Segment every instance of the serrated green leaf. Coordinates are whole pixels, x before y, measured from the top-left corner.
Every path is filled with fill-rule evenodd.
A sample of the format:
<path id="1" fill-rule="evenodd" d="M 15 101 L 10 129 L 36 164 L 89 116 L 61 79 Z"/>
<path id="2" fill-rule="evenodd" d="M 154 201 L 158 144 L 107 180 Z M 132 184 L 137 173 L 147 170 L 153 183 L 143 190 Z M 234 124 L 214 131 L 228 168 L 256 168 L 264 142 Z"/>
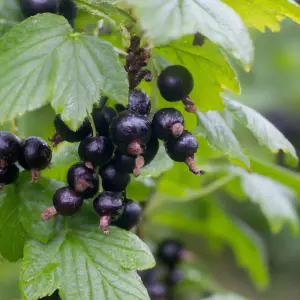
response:
<path id="1" fill-rule="evenodd" d="M 119 102 L 127 101 L 128 91 L 128 82 L 125 71 L 109 43 L 98 38 L 77 33 L 73 33 L 72 29 L 65 18 L 51 14 L 42 14 L 27 19 L 16 26 L 0 40 L 0 108 L 2 112 L 0 122 L 29 110 L 35 109 L 50 102 L 57 113 L 61 113 L 63 119 L 73 129 L 79 127 L 86 115 L 86 110 L 91 111 L 93 103 L 98 101 L 101 95 L 106 95 Z M 18 74 L 22 74 L 21 78 Z"/>
<path id="2" fill-rule="evenodd" d="M 253 109 L 243 104 L 236 101 L 225 98 L 224 101 L 225 107 L 243 124 L 250 130 L 259 142 L 261 144 L 269 148 L 272 152 L 277 153 L 280 149 L 290 156 L 290 159 L 296 167 L 298 161 L 298 157 L 295 149 L 293 146 L 276 127 L 259 113 Z"/>
<path id="3" fill-rule="evenodd" d="M 240 18 L 233 9 L 218 0 L 185 0 L 181 1 L 165 0 L 162 4 L 161 0 L 144 1 L 136 0 L 129 0 L 127 1 L 133 10 L 133 13 L 139 18 L 140 24 L 147 37 L 153 40 L 155 44 L 165 44 L 172 40 L 178 39 L 183 36 L 192 34 L 199 32 L 226 50 L 232 52 L 235 57 L 247 65 L 252 61 L 253 55 L 253 47 L 246 28 Z"/>
<path id="4" fill-rule="evenodd" d="M 4 191 L 0 195 L 0 252 L 2 256 L 10 261 L 16 261 L 23 256 L 23 248 L 25 243 L 27 239 L 27 236 L 24 230 L 20 221 L 19 215 L 19 211 L 20 199 L 17 192 L 16 188 L 13 184 L 12 186 L 6 186 Z"/>
<path id="5" fill-rule="evenodd" d="M 173 43 L 168 46 L 156 48 L 152 51 L 162 56 L 173 64 L 177 64 L 185 66 L 192 73 L 194 80 L 194 87 L 190 96 L 196 104 L 197 108 L 203 111 L 223 109 L 224 107 L 222 98 L 219 94 L 226 88 L 236 93 L 240 92 L 239 82 L 238 81 L 235 73 L 224 54 L 222 52 L 219 47 L 207 40 L 202 47 L 192 45 L 192 39 L 191 37 L 185 38 Z M 159 64 L 159 60 L 155 63 Z"/>
<path id="6" fill-rule="evenodd" d="M 33 300 L 51 293 L 58 287 L 63 298 L 68 300 L 83 299 L 149 299 L 147 292 L 137 274 L 134 270 L 152 268 L 155 263 L 152 255 L 150 251 L 140 239 L 132 233 L 111 227 L 112 235 L 105 235 L 98 229 L 94 227 L 77 229 L 58 236 L 47 245 L 43 245 L 35 241 L 29 241 L 25 248 L 25 252 L 21 273 L 21 287 L 24 299 L 28 299 Z"/>
<path id="7" fill-rule="evenodd" d="M 208 143 L 212 149 L 219 151 L 224 154 L 232 161 L 249 169 L 250 167 L 250 162 L 248 158 L 244 153 L 237 139 L 232 131 L 218 112 L 214 111 L 210 111 L 205 113 L 198 111 L 197 114 L 199 121 L 199 126 L 196 133 L 206 138 Z"/>

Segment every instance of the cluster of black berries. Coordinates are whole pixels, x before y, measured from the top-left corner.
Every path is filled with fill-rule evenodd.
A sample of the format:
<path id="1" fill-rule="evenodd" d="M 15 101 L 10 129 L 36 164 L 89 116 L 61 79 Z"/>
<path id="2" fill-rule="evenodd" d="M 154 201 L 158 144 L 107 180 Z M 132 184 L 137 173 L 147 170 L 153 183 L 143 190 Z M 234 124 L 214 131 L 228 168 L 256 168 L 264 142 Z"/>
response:
<path id="1" fill-rule="evenodd" d="M 52 156 L 52 152 L 50 148 L 46 142 L 40 138 L 32 136 L 27 138 L 23 141 L 19 138 L 13 134 L 7 131 L 0 131 L 0 192 L 4 186 L 12 183 L 16 181 L 19 175 L 19 169 L 16 163 L 18 162 L 20 166 L 27 170 L 31 170 L 32 174 L 32 183 L 36 181 L 39 177 L 40 170 L 42 170 L 48 167 L 51 161 Z"/>
<path id="2" fill-rule="evenodd" d="M 178 267 L 179 263 L 183 260 L 188 256 L 191 257 L 192 255 L 190 252 L 186 251 L 181 243 L 176 240 L 168 239 L 163 241 L 158 245 L 157 256 L 162 265 L 149 270 L 140 273 L 142 279 L 151 299 L 152 300 L 172 300 L 175 287 L 184 280 L 184 275 L 182 271 Z M 161 281 L 159 277 L 158 270 L 161 266 L 167 272 L 159 272 L 164 275 Z"/>
<path id="3" fill-rule="evenodd" d="M 77 13 L 77 7 L 73 0 L 36 0 L 19 0 L 20 6 L 24 16 L 26 18 L 33 16 L 40 13 L 49 13 L 58 14 L 64 16 L 68 21 L 72 27 L 74 27 L 74 23 Z"/>

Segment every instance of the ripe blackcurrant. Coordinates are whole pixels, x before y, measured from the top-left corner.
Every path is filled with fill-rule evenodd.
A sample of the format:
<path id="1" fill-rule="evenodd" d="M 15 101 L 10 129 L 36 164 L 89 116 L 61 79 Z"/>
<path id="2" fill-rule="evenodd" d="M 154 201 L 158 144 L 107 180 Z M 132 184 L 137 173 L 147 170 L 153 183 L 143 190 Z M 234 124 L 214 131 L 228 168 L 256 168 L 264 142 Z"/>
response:
<path id="1" fill-rule="evenodd" d="M 104 231 L 105 235 L 109 233 L 108 228 L 111 222 L 117 220 L 122 214 L 124 209 L 122 201 L 121 194 L 119 193 L 105 191 L 101 193 L 95 198 L 93 203 L 94 209 L 100 216 L 100 228 Z"/>
<path id="2" fill-rule="evenodd" d="M 117 171 L 123 173 L 133 173 L 136 167 L 136 156 L 124 154 L 120 152 L 117 150 L 114 155 L 114 164 Z"/>
<path id="3" fill-rule="evenodd" d="M 22 141 L 21 145 L 21 149 L 19 157 L 19 163 L 24 169 L 28 170 L 32 170 L 32 182 L 34 182 L 40 177 L 39 171 L 44 169 L 48 167 L 51 161 L 52 157 L 52 152 L 48 144 L 41 138 L 32 136 L 33 137 L 29 137 Z"/>
<path id="4" fill-rule="evenodd" d="M 157 281 L 151 284 L 145 286 L 147 290 L 151 300 L 161 300 L 165 299 L 167 292 L 167 290 L 165 286 Z"/>
<path id="5" fill-rule="evenodd" d="M 184 130 L 183 134 L 177 139 L 173 138 L 168 140 L 165 144 L 165 146 L 167 153 L 172 160 L 179 162 L 185 162 L 188 166 L 191 172 L 198 175 L 202 175 L 205 173 L 202 171 L 197 169 L 195 163 L 194 158 L 194 154 L 197 152 L 198 148 L 198 143 L 196 139 L 191 133 L 186 130 Z"/>
<path id="6" fill-rule="evenodd" d="M 53 13 L 53 14 L 57 13 L 57 1 L 55 0 L 20 0 L 20 6 L 24 16 L 26 18 L 33 16 L 40 13 Z"/>
<path id="7" fill-rule="evenodd" d="M 158 249 L 157 254 L 159 259 L 166 265 L 171 268 L 174 268 L 175 265 L 178 264 L 181 258 L 184 249 L 182 244 L 175 240 L 169 239 L 167 239 L 160 243 Z"/>
<path id="8" fill-rule="evenodd" d="M 162 140 L 166 141 L 171 138 L 174 137 L 179 137 L 183 133 L 184 127 L 184 119 L 181 113 L 177 110 L 173 108 L 163 108 L 156 112 L 154 116 L 152 121 L 153 127 L 153 129 L 157 137 Z"/>
<path id="9" fill-rule="evenodd" d="M 120 151 L 126 154 L 137 155 L 143 153 L 143 147 L 148 141 L 150 137 L 151 133 L 151 123 L 148 118 L 139 114 L 135 112 L 129 111 L 124 111 L 118 115 L 118 117 L 113 120 L 110 127 L 110 131 L 111 137 L 113 141 L 118 147 Z"/>
<path id="10" fill-rule="evenodd" d="M 184 280 L 184 274 L 182 270 L 175 268 L 171 270 L 170 270 L 167 275 L 166 281 L 167 285 L 171 286 L 175 286 L 180 283 Z"/>
<path id="11" fill-rule="evenodd" d="M 159 149 L 159 143 L 158 139 L 155 134 L 156 133 L 152 133 L 150 139 L 146 145 L 146 148 L 142 155 L 142 156 L 144 159 L 144 166 L 148 165 L 155 157 Z"/>
<path id="12" fill-rule="evenodd" d="M 17 161 L 19 156 L 20 150 L 20 139 L 18 138 L 13 134 L 9 132 L 5 131 L 0 131 L 0 169 L 5 168 L 9 165 L 11 165 Z"/>
<path id="13" fill-rule="evenodd" d="M 113 155 L 114 147 L 112 143 L 107 137 L 102 136 L 98 136 L 96 137 L 87 137 L 79 144 L 78 151 L 80 158 L 85 162 L 87 166 L 92 168 L 93 167 L 100 166 L 108 162 L 112 156 Z"/>
<path id="14" fill-rule="evenodd" d="M 117 103 L 115 106 L 115 108 L 118 114 L 119 113 L 120 113 L 126 110 L 126 108 L 123 104 Z"/>
<path id="15" fill-rule="evenodd" d="M 18 167 L 14 165 L 10 165 L 10 166 L 5 167 L 7 168 L 0 169 L 0 191 L 2 191 L 3 187 L 16 181 L 19 175 L 19 169 Z"/>
<path id="16" fill-rule="evenodd" d="M 58 1 L 58 14 L 64 16 L 68 21 L 70 25 L 74 28 L 74 23 L 77 13 L 77 7 L 73 0 L 61 0 L 63 1 Z"/>
<path id="17" fill-rule="evenodd" d="M 87 118 L 85 120 L 78 130 L 76 131 L 71 130 L 62 120 L 60 116 L 61 115 L 56 115 L 54 122 L 54 125 L 56 129 L 56 132 L 54 136 L 50 139 L 53 143 L 53 146 L 55 146 L 60 143 L 60 142 L 65 141 L 72 143 L 74 142 L 78 142 L 82 140 L 86 137 L 90 135 L 92 132 L 91 126 Z"/>
<path id="18" fill-rule="evenodd" d="M 159 76 L 158 81 L 158 86 L 161 94 L 164 99 L 170 102 L 183 100 L 185 98 L 190 94 L 193 88 L 194 84 L 193 76 L 185 67 L 178 65 L 171 65 L 164 69 Z"/>
<path id="19" fill-rule="evenodd" d="M 114 163 L 109 163 L 103 167 L 100 171 L 100 175 L 102 179 L 102 185 L 103 189 L 107 191 L 120 192 L 124 191 L 130 182 L 130 175 L 127 173 L 122 173 L 117 171 Z"/>
<path id="20" fill-rule="evenodd" d="M 80 162 L 73 165 L 69 168 L 67 176 L 67 180 L 69 185 L 76 193 L 76 194 L 84 199 L 88 199 L 93 197 L 97 194 L 99 187 L 99 178 L 96 172 L 92 169 L 86 167 L 85 164 Z"/>
<path id="21" fill-rule="evenodd" d="M 113 225 L 126 230 L 130 230 L 131 229 L 139 223 L 141 219 L 142 210 L 140 205 L 136 202 L 130 199 L 126 199 L 124 203 L 124 211 L 120 218 L 117 220 L 111 223 Z"/>
<path id="22" fill-rule="evenodd" d="M 117 115 L 117 114 L 113 108 L 109 107 L 105 107 L 101 108 L 94 108 L 92 112 L 92 115 L 96 129 L 98 135 L 100 136 L 104 136 L 108 137 L 109 131 L 109 127 L 112 121 Z"/>
<path id="23" fill-rule="evenodd" d="M 127 105 L 128 110 L 129 110 L 133 111 L 142 115 L 147 115 L 150 113 L 151 107 L 151 100 L 150 98 L 143 90 L 139 89 L 134 89 L 130 91 L 128 101 L 128 107 Z"/>

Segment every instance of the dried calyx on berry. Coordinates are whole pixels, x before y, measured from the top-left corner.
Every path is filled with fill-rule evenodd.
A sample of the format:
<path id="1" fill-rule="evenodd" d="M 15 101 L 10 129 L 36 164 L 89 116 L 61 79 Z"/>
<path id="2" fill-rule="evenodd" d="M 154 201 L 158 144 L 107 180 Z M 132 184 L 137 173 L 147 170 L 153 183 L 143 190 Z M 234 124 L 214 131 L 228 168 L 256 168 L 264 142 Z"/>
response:
<path id="1" fill-rule="evenodd" d="M 102 186 L 105 191 L 121 192 L 124 191 L 130 182 L 130 175 L 127 173 L 122 173 L 117 171 L 114 160 L 106 165 L 102 167 L 99 173 L 101 177 L 102 181 Z"/>
<path id="2" fill-rule="evenodd" d="M 128 104 L 127 109 L 135 112 L 142 115 L 147 115 L 150 113 L 151 109 L 151 100 L 150 98 L 143 90 L 139 89 L 134 89 L 129 92 Z"/>
<path id="3" fill-rule="evenodd" d="M 120 218 L 110 224 L 126 230 L 131 230 L 134 226 L 138 225 L 141 220 L 142 214 L 142 210 L 140 205 L 136 202 L 130 199 L 126 199 L 124 202 L 124 211 Z"/>
<path id="4" fill-rule="evenodd" d="M 51 219 L 54 215 L 58 214 L 64 216 L 71 216 L 78 212 L 80 209 L 83 203 L 83 199 L 79 196 L 69 187 L 63 187 L 58 189 L 55 193 L 53 197 L 53 206 L 50 207 L 42 213 L 42 220 L 47 220 Z"/>
<path id="5" fill-rule="evenodd" d="M 59 144 L 60 142 L 65 141 L 72 143 L 81 141 L 92 133 L 92 129 L 90 123 L 87 118 L 85 119 L 82 125 L 75 131 L 71 130 L 62 120 L 60 116 L 61 115 L 56 115 L 54 122 L 54 127 L 55 125 L 56 132 L 53 137 L 49 139 L 52 143 L 54 147 L 55 146 Z"/>
<path id="6" fill-rule="evenodd" d="M 195 112 L 194 102 L 189 98 L 189 94 L 190 94 L 193 88 L 194 84 L 193 76 L 188 69 L 180 65 L 171 65 L 164 69 L 160 74 L 158 80 L 158 86 L 161 94 L 164 99 L 171 102 L 179 101 L 183 101 L 186 107 L 186 110 L 190 112 Z"/>
<path id="7" fill-rule="evenodd" d="M 117 115 L 116 111 L 113 108 L 109 107 L 105 107 L 101 108 L 94 108 L 92 112 L 92 115 L 96 130 L 97 131 L 97 135 L 102 136 L 108 137 L 109 133 L 109 127 L 112 121 Z"/>
<path id="8" fill-rule="evenodd" d="M 99 178 L 96 172 L 92 169 L 86 167 L 84 163 L 80 162 L 71 166 L 68 171 L 67 178 L 68 184 L 76 193 L 76 194 L 84 199 L 88 199 L 93 197 L 97 194 L 99 187 Z"/>
<path id="9" fill-rule="evenodd" d="M 46 168 L 50 165 L 52 157 L 52 151 L 47 143 L 42 139 L 38 137 L 31 136 L 22 141 L 21 145 L 21 149 L 19 157 L 19 164 L 26 170 L 32 170 L 32 181 L 30 182 L 34 182 L 39 178 L 40 174 L 40 170 L 42 170 Z"/>
<path id="10" fill-rule="evenodd" d="M 196 139 L 191 133 L 186 130 L 185 129 L 183 133 L 178 139 L 172 138 L 174 139 L 169 139 L 165 144 L 166 151 L 170 158 L 178 162 L 185 162 L 189 168 L 189 170 L 193 173 L 197 175 L 203 175 L 205 171 L 199 170 L 197 169 L 195 160 L 194 159 L 194 154 L 197 152 L 198 148 L 198 143 Z"/>
<path id="11" fill-rule="evenodd" d="M 155 114 L 152 121 L 153 126 L 153 130 L 158 138 L 164 141 L 166 141 L 172 137 L 176 137 L 176 138 L 180 137 L 184 130 L 184 119 L 181 113 L 177 110 L 173 108 L 165 108 L 158 110 Z"/>
<path id="12" fill-rule="evenodd" d="M 101 136 L 95 137 L 87 137 L 79 144 L 78 151 L 80 157 L 82 161 L 84 161 L 87 167 L 92 168 L 103 165 L 110 160 L 112 156 L 114 151 L 114 147 L 111 141 L 107 137 Z"/>
<path id="13" fill-rule="evenodd" d="M 5 168 L 1 169 L 0 167 L 0 191 L 2 191 L 5 185 L 8 185 L 16 181 L 19 175 L 19 168 L 15 165 L 10 165 Z"/>
<path id="14" fill-rule="evenodd" d="M 143 152 L 143 148 L 149 140 L 151 133 L 151 123 L 149 119 L 135 112 L 129 111 L 124 111 L 118 115 L 118 117 L 113 120 L 110 127 L 110 132 L 113 143 L 118 147 L 118 150 L 125 154 L 135 155 L 139 155 Z"/>
<path id="15" fill-rule="evenodd" d="M 5 168 L 8 166 L 13 164 L 18 160 L 20 152 L 20 139 L 13 134 L 7 131 L 0 131 L 0 169 Z"/>
<path id="16" fill-rule="evenodd" d="M 95 198 L 93 203 L 94 209 L 100 216 L 100 227 L 103 231 L 105 234 L 109 234 L 108 227 L 110 225 L 111 221 L 114 221 L 118 219 L 122 214 L 124 209 L 122 201 L 121 194 L 115 192 L 105 191 L 101 193 Z"/>

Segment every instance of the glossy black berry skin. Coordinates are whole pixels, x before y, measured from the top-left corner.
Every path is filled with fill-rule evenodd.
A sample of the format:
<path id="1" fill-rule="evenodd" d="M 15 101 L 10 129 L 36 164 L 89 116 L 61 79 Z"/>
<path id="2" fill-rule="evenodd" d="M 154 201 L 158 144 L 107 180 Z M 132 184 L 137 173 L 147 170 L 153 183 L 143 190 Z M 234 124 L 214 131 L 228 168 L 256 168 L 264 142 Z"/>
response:
<path id="1" fill-rule="evenodd" d="M 171 102 L 183 100 L 185 98 L 190 94 L 192 90 L 194 85 L 194 81 L 192 75 L 185 67 L 178 65 L 172 65 L 163 70 L 159 76 L 158 81 L 158 86 L 161 94 L 164 99 Z"/>
<path id="2" fill-rule="evenodd" d="M 127 173 L 122 173 L 117 171 L 115 167 L 114 163 L 110 163 L 106 165 L 100 170 L 100 175 L 102 179 L 102 186 L 105 191 L 121 192 L 124 191 L 130 182 L 130 175 Z"/>
<path id="3" fill-rule="evenodd" d="M 109 215 L 111 217 L 111 221 L 116 220 L 122 215 L 124 209 L 122 201 L 121 194 L 115 192 L 105 191 L 101 193 L 95 198 L 93 203 L 94 209 L 97 213 L 101 216 Z"/>
<path id="4" fill-rule="evenodd" d="M 76 142 L 78 142 L 82 140 L 86 137 L 90 135 L 92 132 L 91 126 L 88 120 L 86 119 L 77 131 L 74 131 L 69 128 L 62 120 L 60 116 L 61 115 L 56 115 L 54 122 L 54 125 L 56 129 L 56 131 L 61 137 L 64 140 L 71 143 Z"/>
<path id="5" fill-rule="evenodd" d="M 0 131 L 0 168 L 15 163 L 18 159 L 20 151 L 20 139 L 13 134 L 9 132 L 5 131 Z"/>
<path id="6" fill-rule="evenodd" d="M 99 136 L 95 137 L 87 137 L 79 144 L 78 151 L 79 155 L 82 161 L 89 162 L 94 166 L 101 166 L 108 162 L 112 156 L 114 151 L 114 147 L 112 143 L 107 137 L 102 136 Z"/>
<path id="7" fill-rule="evenodd" d="M 25 18 L 41 13 L 53 13 L 53 14 L 57 13 L 57 1 L 55 0 L 19 0 L 21 9 Z"/>
<path id="8" fill-rule="evenodd" d="M 114 143 L 118 146 L 122 144 L 128 144 L 134 140 L 137 140 L 141 142 L 141 144 L 146 144 L 150 138 L 151 132 L 151 123 L 149 119 L 135 112 L 129 111 L 126 110 L 120 113 L 117 118 L 113 120 L 110 127 L 110 131 L 111 137 Z"/>
<path id="9" fill-rule="evenodd" d="M 184 130 L 183 134 L 177 139 L 171 139 L 166 142 L 165 145 L 167 153 L 172 160 L 179 162 L 183 162 L 189 157 L 191 157 L 197 152 L 198 148 L 198 143 L 195 137 L 189 132 L 185 130 Z"/>
<path id="10" fill-rule="evenodd" d="M 184 119 L 181 113 L 177 109 L 171 108 L 165 108 L 158 110 L 155 114 L 152 121 L 154 131 L 156 136 L 160 139 L 164 141 L 166 141 L 174 136 L 171 130 L 173 125 L 178 124 L 184 125 Z"/>
<path id="11" fill-rule="evenodd" d="M 62 0 L 64 1 L 59 1 L 58 10 L 58 14 L 64 16 L 68 21 L 70 25 L 74 28 L 75 19 L 77 14 L 77 7 L 73 0 Z"/>
<path id="12" fill-rule="evenodd" d="M 104 136 L 108 137 L 109 133 L 109 128 L 112 121 L 117 115 L 116 111 L 113 108 L 109 107 L 103 107 L 102 109 L 100 108 L 94 108 L 92 112 L 92 115 L 96 129 L 98 135 L 100 136 Z"/>
<path id="13" fill-rule="evenodd" d="M 160 260 L 166 265 L 171 268 L 172 268 L 177 264 L 179 263 L 182 252 L 184 249 L 182 245 L 182 244 L 175 240 L 167 239 L 169 240 L 165 240 L 159 245 L 158 249 L 157 254 Z"/>
<path id="14" fill-rule="evenodd" d="M 97 194 L 99 187 L 99 178 L 96 172 L 92 169 L 86 167 L 84 163 L 80 162 L 73 165 L 69 168 L 67 176 L 68 185 L 75 191 L 76 191 L 76 194 L 84 199 L 88 199 L 93 197 Z"/>
<path id="15" fill-rule="evenodd" d="M 152 133 L 150 139 L 146 145 L 144 153 L 142 155 L 144 158 L 144 166 L 150 164 L 155 157 L 159 149 L 159 143 L 158 139 L 154 133 Z"/>
<path id="16" fill-rule="evenodd" d="M 131 229 L 139 223 L 141 219 L 142 210 L 140 205 L 136 202 L 130 199 L 127 199 L 124 203 L 124 211 L 120 218 L 116 221 L 115 221 L 111 224 L 113 225 L 126 230 L 130 230 Z"/>
<path id="17" fill-rule="evenodd" d="M 53 197 L 53 204 L 58 214 L 62 215 L 63 216 L 71 216 L 78 212 L 80 209 L 83 203 L 83 199 L 79 196 L 69 187 L 62 187 L 56 191 Z"/>
<path id="18" fill-rule="evenodd" d="M 10 165 L 3 169 L 0 169 L 0 184 L 6 185 L 10 184 L 14 182 L 18 179 L 19 175 L 19 168 L 15 165 Z"/>
<path id="19" fill-rule="evenodd" d="M 32 169 L 42 170 L 48 167 L 51 161 L 52 157 L 52 151 L 47 142 L 40 138 L 32 136 L 33 137 L 29 137 L 22 141 L 21 145 L 21 149 L 19 157 L 19 163 L 23 168 L 27 170 Z"/>
<path id="20" fill-rule="evenodd" d="M 114 157 L 114 165 L 117 171 L 123 173 L 133 173 L 134 170 L 136 166 L 136 156 L 124 154 L 118 151 L 116 151 Z"/>
<path id="21" fill-rule="evenodd" d="M 143 90 L 139 89 L 134 89 L 130 91 L 128 100 L 128 104 L 127 109 L 138 113 L 139 114 L 143 115 L 147 115 L 150 113 L 151 109 L 151 100 L 150 98 Z"/>

